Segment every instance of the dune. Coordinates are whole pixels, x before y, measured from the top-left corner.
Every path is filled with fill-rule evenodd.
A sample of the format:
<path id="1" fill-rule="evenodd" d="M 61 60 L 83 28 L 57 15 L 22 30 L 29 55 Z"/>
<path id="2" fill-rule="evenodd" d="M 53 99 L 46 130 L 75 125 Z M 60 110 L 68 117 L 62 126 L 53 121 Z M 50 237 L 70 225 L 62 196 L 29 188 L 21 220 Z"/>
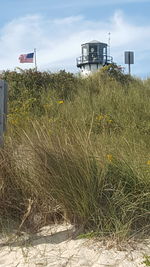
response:
<path id="1" fill-rule="evenodd" d="M 150 252 L 150 239 L 146 239 L 141 241 L 134 241 L 118 245 L 114 240 L 86 239 L 79 239 L 75 238 L 76 234 L 74 227 L 68 224 L 61 225 L 52 225 L 43 227 L 37 234 L 28 234 L 23 232 L 19 233 L 14 233 L 8 236 L 1 236 L 0 241 L 0 267 L 38 267 L 42 266 L 53 267 L 104 267 L 108 266 L 117 267 L 142 267 L 146 266 L 144 263 L 144 255 L 148 255 Z"/>

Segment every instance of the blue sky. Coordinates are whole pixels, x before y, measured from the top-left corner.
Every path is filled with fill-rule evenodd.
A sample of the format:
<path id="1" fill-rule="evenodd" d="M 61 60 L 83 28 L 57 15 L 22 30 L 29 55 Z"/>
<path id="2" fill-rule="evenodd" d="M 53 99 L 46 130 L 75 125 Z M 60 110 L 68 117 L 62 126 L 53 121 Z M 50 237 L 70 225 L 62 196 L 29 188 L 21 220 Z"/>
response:
<path id="1" fill-rule="evenodd" d="M 32 52 L 35 47 L 37 50 L 37 61 L 39 70 L 45 70 L 56 71 L 62 69 L 75 72 L 79 71 L 76 67 L 76 57 L 80 56 L 81 50 L 81 44 L 92 40 L 96 40 L 108 43 L 108 32 L 111 32 L 111 53 L 116 63 L 125 67 L 126 72 L 128 67 L 124 64 L 124 51 L 130 50 L 135 52 L 135 63 L 132 67 L 132 73 L 137 76 L 144 77 L 150 77 L 150 68 L 149 64 L 150 58 L 150 0 L 72 0 L 6 0 L 1 3 L 0 30 L 0 70 L 13 69 L 17 67 L 26 68 L 34 67 L 32 64 L 20 64 L 18 58 L 20 54 Z"/>

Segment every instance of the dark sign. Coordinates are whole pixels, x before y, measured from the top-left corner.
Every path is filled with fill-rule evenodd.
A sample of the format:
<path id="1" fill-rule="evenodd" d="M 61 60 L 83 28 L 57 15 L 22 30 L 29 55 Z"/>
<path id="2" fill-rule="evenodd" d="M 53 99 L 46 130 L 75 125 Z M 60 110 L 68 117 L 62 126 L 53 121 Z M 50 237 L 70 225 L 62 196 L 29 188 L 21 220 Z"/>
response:
<path id="1" fill-rule="evenodd" d="M 125 64 L 134 64 L 134 52 L 130 51 L 126 51 L 125 54 Z"/>

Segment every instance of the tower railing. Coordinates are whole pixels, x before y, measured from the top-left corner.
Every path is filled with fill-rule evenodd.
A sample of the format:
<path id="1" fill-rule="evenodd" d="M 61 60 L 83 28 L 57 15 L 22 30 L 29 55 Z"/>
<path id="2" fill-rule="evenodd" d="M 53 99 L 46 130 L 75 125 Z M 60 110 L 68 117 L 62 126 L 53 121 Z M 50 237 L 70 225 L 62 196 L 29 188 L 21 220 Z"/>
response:
<path id="1" fill-rule="evenodd" d="M 88 54 L 90 55 L 82 56 L 81 56 L 76 59 L 77 63 L 77 67 L 81 67 L 81 65 L 89 63 L 90 64 L 100 64 L 104 65 L 111 64 L 113 62 L 113 58 L 110 56 L 104 55 L 92 54 Z"/>

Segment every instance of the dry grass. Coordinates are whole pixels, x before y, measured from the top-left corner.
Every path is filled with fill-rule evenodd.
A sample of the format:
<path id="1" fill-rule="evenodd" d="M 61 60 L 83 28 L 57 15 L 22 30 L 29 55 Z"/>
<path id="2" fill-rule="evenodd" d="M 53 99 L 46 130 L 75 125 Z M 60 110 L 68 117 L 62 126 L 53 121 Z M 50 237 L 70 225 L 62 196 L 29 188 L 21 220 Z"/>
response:
<path id="1" fill-rule="evenodd" d="M 17 99 L 13 100 L 13 95 L 11 91 L 10 111 L 8 123 L 8 130 L 4 150 L 1 150 L 0 159 L 0 199 L 1 205 L 0 209 L 1 229 L 11 221 L 15 221 L 19 230 L 26 228 L 35 231 L 47 223 L 66 220 L 88 232 L 93 231 L 96 236 L 115 236 L 119 239 L 128 238 L 137 234 L 148 233 L 150 221 L 150 170 L 149 135 L 150 131 L 149 116 L 150 105 L 149 98 L 149 80 L 144 82 L 136 80 L 129 81 L 127 85 L 116 80 L 103 75 L 94 76 L 84 81 L 78 79 L 76 89 L 68 98 L 65 90 L 65 97 L 60 99 L 58 93 L 48 89 L 34 100 L 29 101 L 30 97 L 26 95 L 26 105 L 17 104 Z M 37 100 L 39 104 L 39 109 L 33 105 Z M 14 104 L 18 109 L 14 112 Z M 25 114 L 23 118 L 19 114 Z M 23 127 L 23 119 L 26 123 Z M 30 87 L 23 92 L 29 91 Z"/>

